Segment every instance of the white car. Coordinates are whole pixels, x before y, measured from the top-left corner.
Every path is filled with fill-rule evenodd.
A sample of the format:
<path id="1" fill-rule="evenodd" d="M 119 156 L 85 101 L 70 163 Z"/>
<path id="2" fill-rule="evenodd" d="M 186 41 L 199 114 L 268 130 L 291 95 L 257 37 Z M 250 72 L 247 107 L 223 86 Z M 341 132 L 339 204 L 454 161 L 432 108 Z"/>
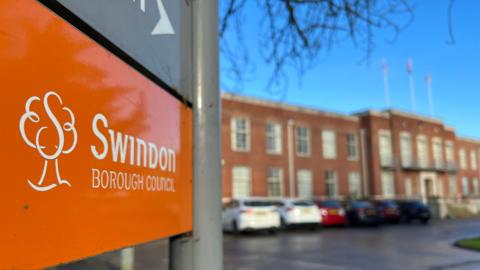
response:
<path id="1" fill-rule="evenodd" d="M 280 228 L 280 216 L 275 206 L 269 200 L 261 198 L 248 198 L 244 199 L 234 199 L 224 205 L 223 216 L 223 230 L 235 233 L 246 231 L 267 230 L 273 233 Z"/>
<path id="2" fill-rule="evenodd" d="M 273 202 L 278 208 L 281 218 L 281 223 L 284 228 L 295 225 L 306 225 L 312 228 L 317 228 L 322 221 L 322 217 L 320 211 L 314 202 L 308 200 L 296 199 L 283 199 Z"/>

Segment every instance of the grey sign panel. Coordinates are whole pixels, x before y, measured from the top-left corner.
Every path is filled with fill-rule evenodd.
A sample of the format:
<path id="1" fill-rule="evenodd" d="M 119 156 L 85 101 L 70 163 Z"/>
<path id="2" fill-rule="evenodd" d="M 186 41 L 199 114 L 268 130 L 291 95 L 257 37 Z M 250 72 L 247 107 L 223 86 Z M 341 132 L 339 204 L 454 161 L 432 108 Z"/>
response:
<path id="1" fill-rule="evenodd" d="M 61 4 L 134 59 L 168 85 L 185 99 L 191 101 L 189 72 L 191 55 L 191 9 L 184 0 L 56 0 Z"/>

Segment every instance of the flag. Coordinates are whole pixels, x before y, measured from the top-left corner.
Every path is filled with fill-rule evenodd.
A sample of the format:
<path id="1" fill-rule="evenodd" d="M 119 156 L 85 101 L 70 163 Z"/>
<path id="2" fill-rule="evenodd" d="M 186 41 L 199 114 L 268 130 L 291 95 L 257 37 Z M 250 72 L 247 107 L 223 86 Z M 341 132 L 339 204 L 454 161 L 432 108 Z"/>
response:
<path id="1" fill-rule="evenodd" d="M 407 72 L 410 74 L 412 74 L 413 70 L 413 62 L 412 58 L 408 58 L 407 63 Z"/>
<path id="2" fill-rule="evenodd" d="M 387 76 L 388 74 L 388 67 L 387 60 L 384 58 L 383 57 L 381 61 L 381 65 L 382 71 L 384 76 Z"/>
<path id="3" fill-rule="evenodd" d="M 425 78 L 426 83 L 429 85 L 433 84 L 432 83 L 432 78 L 431 74 L 427 74 Z"/>

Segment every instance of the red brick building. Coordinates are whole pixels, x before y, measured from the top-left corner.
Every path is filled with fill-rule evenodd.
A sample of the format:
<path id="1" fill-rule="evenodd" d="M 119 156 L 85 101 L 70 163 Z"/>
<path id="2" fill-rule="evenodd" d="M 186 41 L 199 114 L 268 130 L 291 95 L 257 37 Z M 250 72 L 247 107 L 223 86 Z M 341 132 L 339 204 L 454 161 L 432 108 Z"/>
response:
<path id="1" fill-rule="evenodd" d="M 227 94 L 222 94 L 222 128 L 223 158 L 222 162 L 223 194 L 224 198 L 251 196 L 287 196 L 313 198 L 330 198 L 363 197 L 386 198 L 413 198 L 444 197 L 454 198 L 478 195 L 480 171 L 478 156 L 480 148 L 480 142 L 457 137 L 454 130 L 436 119 L 393 110 L 383 111 L 368 111 L 353 115 L 348 115 L 333 113 Z"/>

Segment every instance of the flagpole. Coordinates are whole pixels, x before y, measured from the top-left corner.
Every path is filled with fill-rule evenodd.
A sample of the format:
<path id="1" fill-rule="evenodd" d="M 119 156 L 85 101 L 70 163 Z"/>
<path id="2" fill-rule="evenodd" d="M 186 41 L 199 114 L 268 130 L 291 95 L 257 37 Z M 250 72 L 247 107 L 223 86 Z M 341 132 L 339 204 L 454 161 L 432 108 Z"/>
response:
<path id="1" fill-rule="evenodd" d="M 435 113 L 434 112 L 433 98 L 432 85 L 432 78 L 430 74 L 427 74 L 426 79 L 427 89 L 428 99 L 430 115 L 433 116 L 434 116 Z"/>
<path id="2" fill-rule="evenodd" d="M 413 69 L 413 61 L 410 57 L 407 62 L 407 70 L 409 77 L 410 98 L 411 100 L 411 108 L 412 112 L 415 112 L 416 110 L 415 90 L 414 86 Z"/>
<path id="3" fill-rule="evenodd" d="M 385 58 L 383 58 L 381 63 L 383 76 L 384 88 L 385 104 L 387 108 L 389 108 L 391 107 L 390 98 L 389 88 L 388 75 L 388 66 L 387 62 Z"/>

